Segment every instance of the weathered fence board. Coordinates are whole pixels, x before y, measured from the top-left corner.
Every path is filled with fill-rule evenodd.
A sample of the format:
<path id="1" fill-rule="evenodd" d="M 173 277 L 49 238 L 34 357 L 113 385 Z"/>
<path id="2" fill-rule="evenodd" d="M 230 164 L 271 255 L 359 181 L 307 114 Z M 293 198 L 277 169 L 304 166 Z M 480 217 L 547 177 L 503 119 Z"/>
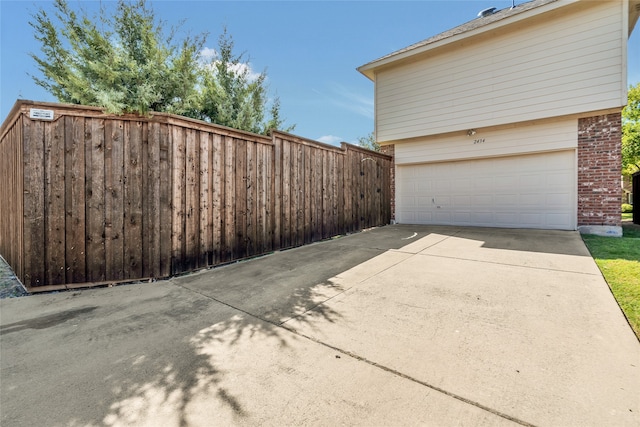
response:
<path id="1" fill-rule="evenodd" d="M 183 265 L 185 249 L 185 231 L 186 219 L 185 215 L 186 163 L 186 149 L 184 133 L 184 128 L 178 127 L 173 127 L 173 142 L 172 189 L 172 233 L 171 238 L 172 244 L 171 271 L 181 271 L 185 269 Z"/>
<path id="2" fill-rule="evenodd" d="M 0 184 L 0 199 L 3 207 L 0 217 L 0 238 L 1 246 L 0 253 L 13 268 L 18 277 L 24 277 L 24 199 L 24 181 L 23 148 L 25 142 L 23 136 L 24 129 L 21 115 L 16 114 L 17 105 L 12 111 L 9 120 L 13 119 L 7 126 L 6 131 L 2 131 L 2 139 L 0 145 L 0 176 L 2 184 Z"/>
<path id="3" fill-rule="evenodd" d="M 212 166 L 211 173 L 213 182 L 212 187 L 212 200 L 211 204 L 212 210 L 212 249 L 213 253 L 212 266 L 222 262 L 223 235 L 224 230 L 223 226 L 224 222 L 223 210 L 224 204 L 224 177 L 223 173 L 224 155 L 224 135 L 214 134 L 212 137 Z"/>
<path id="4" fill-rule="evenodd" d="M 115 280 L 121 280 L 125 278 L 124 273 L 124 203 L 123 199 L 124 195 L 124 146 L 123 142 L 124 136 L 123 130 L 124 126 L 122 120 L 114 120 L 105 122 L 105 181 L 107 191 L 105 195 L 105 250 L 107 259 L 106 264 L 106 276 Z"/>
<path id="5" fill-rule="evenodd" d="M 390 157 L 345 144 L 340 149 L 281 132 L 265 137 L 167 114 L 156 114 L 152 117 L 107 115 L 95 108 L 19 101 L 2 127 L 0 146 L 0 199 L 0 251 L 26 286 L 33 291 L 169 276 L 303 244 L 386 223 L 390 221 Z M 31 119 L 28 111 L 33 107 L 54 110 L 54 120 Z"/>
<path id="6" fill-rule="evenodd" d="M 86 250 L 85 229 L 86 225 L 85 216 L 85 160 L 84 137 L 84 117 L 65 117 L 65 201 L 66 219 L 65 223 L 66 233 L 66 283 L 79 283 L 86 282 Z M 33 286 L 32 282 L 26 282 Z"/>
<path id="7" fill-rule="evenodd" d="M 37 122 L 25 121 L 24 128 L 24 191 L 25 195 L 24 210 L 25 232 L 24 236 L 25 248 L 30 248 L 32 256 L 25 257 L 25 279 L 36 286 L 44 285 L 44 247 L 41 243 L 44 239 L 44 197 L 43 184 L 44 176 L 43 129 L 43 122 Z"/>
<path id="8" fill-rule="evenodd" d="M 198 202 L 199 184 L 199 155 L 198 150 L 199 146 L 198 135 L 198 131 L 193 129 L 185 129 L 186 135 L 185 134 L 186 164 L 185 170 L 186 176 L 185 199 L 185 252 L 183 268 L 188 271 L 198 268 L 199 250 L 199 206 Z"/>
<path id="9" fill-rule="evenodd" d="M 93 267 L 87 270 L 87 281 L 101 282 L 106 279 L 106 263 L 104 239 L 104 225 L 105 221 L 104 198 L 105 167 L 104 162 L 104 121 L 100 119 L 88 119 L 85 124 L 85 142 L 84 140 L 86 165 L 85 176 L 86 212 L 86 244 L 87 258 L 92 260 Z"/>
<path id="10" fill-rule="evenodd" d="M 224 232 L 222 246 L 223 250 L 222 255 L 221 262 L 227 262 L 233 260 L 233 248 L 235 240 L 235 204 L 233 203 L 235 196 L 234 166 L 233 161 L 235 157 L 234 142 L 232 137 L 228 136 L 224 138 L 224 175 L 223 179 L 224 183 Z"/>
<path id="11" fill-rule="evenodd" d="M 142 236 L 145 241 L 145 246 L 143 254 L 143 277 L 159 277 L 162 275 L 161 270 L 161 262 L 162 258 L 161 251 L 161 235 L 160 228 L 161 224 L 160 169 L 160 147 L 161 143 L 160 125 L 157 123 L 149 123 L 147 134 L 147 139 L 143 138 L 143 168 L 142 175 L 144 179 L 144 184 L 143 193 L 145 196 L 143 207 L 143 223 L 146 229 Z"/>
<path id="12" fill-rule="evenodd" d="M 45 234 L 45 249 L 46 253 L 45 258 L 46 283 L 65 283 L 65 195 L 64 178 L 65 174 L 64 127 L 61 120 L 46 126 L 50 133 L 45 135 L 45 156 L 44 160 L 45 172 L 45 219 L 46 223 Z"/>
<path id="13" fill-rule="evenodd" d="M 125 134 L 124 167 L 125 186 L 124 199 L 124 227 L 125 269 L 135 277 L 142 277 L 142 236 L 143 232 L 142 225 L 142 174 L 140 161 L 142 150 L 142 123 L 137 121 L 127 121 L 124 125 Z"/>
<path id="14" fill-rule="evenodd" d="M 199 143 L 199 179 L 199 206 L 200 212 L 198 229 L 199 235 L 199 254 L 198 265 L 203 266 L 212 265 L 211 255 L 212 241 L 212 231 L 211 202 L 212 175 L 209 169 L 211 163 L 210 140 L 210 135 L 204 132 L 200 134 Z"/>

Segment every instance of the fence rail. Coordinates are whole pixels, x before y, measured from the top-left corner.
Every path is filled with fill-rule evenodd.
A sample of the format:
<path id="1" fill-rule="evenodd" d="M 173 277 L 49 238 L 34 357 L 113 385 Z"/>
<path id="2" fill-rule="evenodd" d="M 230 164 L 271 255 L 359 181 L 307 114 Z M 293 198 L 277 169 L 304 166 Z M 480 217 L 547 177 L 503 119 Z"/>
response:
<path id="1" fill-rule="evenodd" d="M 0 252 L 31 291 L 108 282 L 164 277 L 325 239 L 334 236 L 390 222 L 390 157 L 344 143 L 340 149 L 281 132 L 266 137 L 167 114 L 155 114 L 151 117 L 106 115 L 96 108 L 18 101 L 0 130 Z M 53 111 L 52 121 L 29 117 L 32 108 Z"/>

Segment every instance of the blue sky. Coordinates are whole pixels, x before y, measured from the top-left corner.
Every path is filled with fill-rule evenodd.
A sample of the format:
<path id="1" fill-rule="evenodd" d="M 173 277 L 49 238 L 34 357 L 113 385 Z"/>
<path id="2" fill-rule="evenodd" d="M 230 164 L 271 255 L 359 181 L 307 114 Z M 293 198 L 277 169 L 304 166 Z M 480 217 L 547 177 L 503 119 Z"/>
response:
<path id="1" fill-rule="evenodd" d="M 342 141 L 353 142 L 373 131 L 373 83 L 356 71 L 357 67 L 382 56 L 475 18 L 478 11 L 489 7 L 510 8 L 513 1 L 483 0 L 461 1 L 170 1 L 150 1 L 158 17 L 171 26 L 183 22 L 180 35 L 209 33 L 207 47 L 214 48 L 224 25 L 234 38 L 238 52 L 247 51 L 251 67 L 258 72 L 267 70 L 270 93 L 278 95 L 287 124 L 297 124 L 294 133 L 304 137 L 336 144 Z M 52 10 L 52 1 L 14 1 L 0 0 L 0 121 L 4 121 L 17 98 L 56 102 L 53 97 L 34 83 L 29 74 L 39 75 L 28 52 L 40 53 L 29 23 L 32 14 L 40 8 Z M 637 27 L 629 41 L 628 84 L 640 83 L 640 31 Z M 71 6 L 83 5 L 89 12 L 97 10 L 99 1 L 70 1 Z"/>

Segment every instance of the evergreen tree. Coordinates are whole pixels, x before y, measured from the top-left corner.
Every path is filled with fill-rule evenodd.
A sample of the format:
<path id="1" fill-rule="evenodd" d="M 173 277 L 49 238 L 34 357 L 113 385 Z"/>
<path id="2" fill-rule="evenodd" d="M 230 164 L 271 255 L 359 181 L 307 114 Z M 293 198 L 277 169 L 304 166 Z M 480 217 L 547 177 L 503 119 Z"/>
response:
<path id="1" fill-rule="evenodd" d="M 280 104 L 279 99 L 275 98 L 269 110 L 270 115 L 269 120 L 265 122 L 265 116 L 267 105 L 266 71 L 259 74 L 253 74 L 243 54 L 234 54 L 234 41 L 225 28 L 218 40 L 218 48 L 216 56 L 201 68 L 201 89 L 200 118 L 215 123 L 256 133 L 266 134 L 273 129 L 280 129 L 283 125 L 283 121 L 280 117 Z M 292 130 L 292 126 L 284 130 Z"/>
<path id="2" fill-rule="evenodd" d="M 233 53 L 234 41 L 225 29 L 219 39 L 217 56 L 207 63 L 202 63 L 201 55 L 206 39 L 204 34 L 176 43 L 173 38 L 173 29 L 166 38 L 164 30 L 145 0 L 118 1 L 113 15 L 101 6 L 100 17 L 91 19 L 83 12 L 78 13 L 70 8 L 66 0 L 55 0 L 53 18 L 43 9 L 39 9 L 30 25 L 35 29 L 35 38 L 40 42 L 42 55 L 31 54 L 44 78 L 33 77 L 36 83 L 54 95 L 60 102 L 103 107 L 107 112 L 118 114 L 127 112 L 147 114 L 151 111 L 174 113 L 256 133 L 267 133 L 284 125 L 280 115 L 280 104 L 277 98 L 271 103 L 269 120 L 265 120 L 268 98 L 265 72 L 253 75 L 243 56 Z"/>
<path id="3" fill-rule="evenodd" d="M 204 43 L 204 36 L 184 40 L 181 45 L 176 45 L 171 38 L 163 39 L 163 27 L 157 23 L 153 11 L 147 7 L 144 0 L 128 3 L 122 0 L 118 1 L 115 15 L 110 18 L 106 10 L 102 9 L 98 21 L 102 24 L 99 28 L 85 13 L 80 16 L 68 6 L 66 0 L 55 0 L 55 21 L 41 8 L 30 24 L 34 28 L 36 39 L 41 42 L 42 57 L 31 54 L 45 79 L 34 77 L 35 82 L 50 92 L 61 102 L 104 107 L 109 113 L 163 111 L 181 114 L 190 109 L 196 98 L 197 65 L 198 55 Z"/>

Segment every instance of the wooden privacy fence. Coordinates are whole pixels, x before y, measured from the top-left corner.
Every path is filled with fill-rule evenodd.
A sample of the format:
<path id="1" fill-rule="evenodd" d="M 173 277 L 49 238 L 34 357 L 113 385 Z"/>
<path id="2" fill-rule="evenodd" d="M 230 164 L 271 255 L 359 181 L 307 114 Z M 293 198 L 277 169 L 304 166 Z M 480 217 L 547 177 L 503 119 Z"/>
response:
<path id="1" fill-rule="evenodd" d="M 0 130 L 0 252 L 29 290 L 34 291 L 168 276 L 325 239 L 330 237 L 390 222 L 390 173 L 391 157 L 343 143 L 341 149 L 280 132 L 265 137 L 168 114 L 155 114 L 151 117 L 105 115 L 97 108 L 18 101 Z"/>

